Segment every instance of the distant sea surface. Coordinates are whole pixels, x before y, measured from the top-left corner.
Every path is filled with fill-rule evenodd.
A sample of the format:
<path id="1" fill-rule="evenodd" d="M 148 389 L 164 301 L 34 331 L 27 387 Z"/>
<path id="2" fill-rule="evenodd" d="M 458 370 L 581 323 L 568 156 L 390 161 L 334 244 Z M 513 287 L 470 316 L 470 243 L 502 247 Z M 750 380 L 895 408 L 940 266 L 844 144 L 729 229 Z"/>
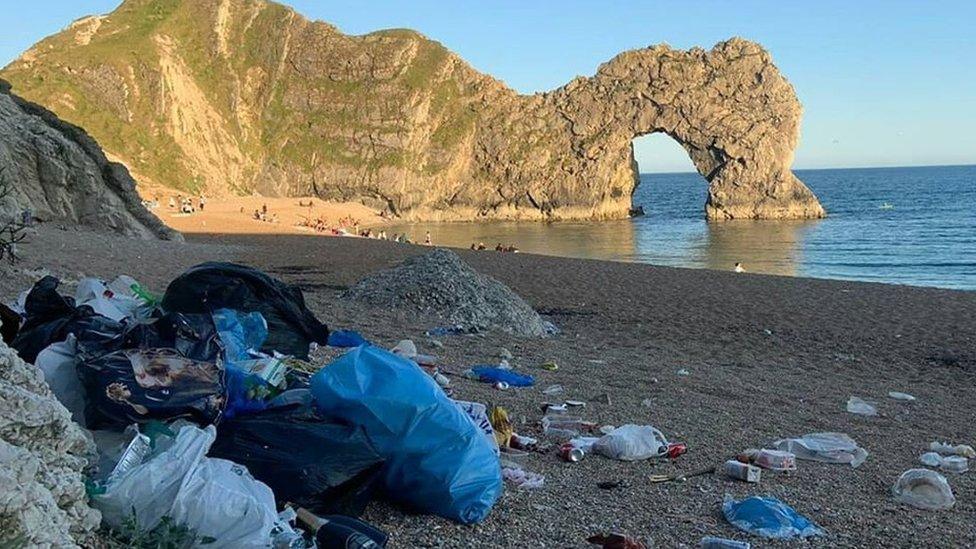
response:
<path id="1" fill-rule="evenodd" d="M 706 199 L 706 183 L 698 173 L 643 174 L 633 202 L 646 210 L 643 217 L 622 221 L 549 224 L 493 222 L 398 225 L 388 229 L 390 233 L 407 231 L 413 240 L 421 240 L 428 229 L 435 244 L 462 247 L 483 241 L 492 250 L 497 243 L 516 245 L 521 251 L 548 255 L 636 262 L 670 266 L 729 270 L 740 261 L 748 272 L 976 290 L 976 166 L 941 166 L 935 167 L 799 170 L 794 173 L 815 192 L 828 213 L 828 218 L 814 221 L 738 221 L 706 224 L 702 208 Z"/>

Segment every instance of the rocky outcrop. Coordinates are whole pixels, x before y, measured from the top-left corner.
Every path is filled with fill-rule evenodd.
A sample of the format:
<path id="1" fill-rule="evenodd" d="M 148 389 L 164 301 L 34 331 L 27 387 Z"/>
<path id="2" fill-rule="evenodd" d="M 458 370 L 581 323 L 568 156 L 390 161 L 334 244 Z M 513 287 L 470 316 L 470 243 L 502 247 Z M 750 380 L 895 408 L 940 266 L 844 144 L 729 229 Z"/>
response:
<path id="1" fill-rule="evenodd" d="M 0 547 L 73 547 L 86 544 L 100 524 L 100 514 L 88 506 L 82 472 L 95 450 L 91 437 L 72 421 L 69 413 L 52 394 L 39 369 L 23 361 L 5 344 L 0 341 Z"/>
<path id="2" fill-rule="evenodd" d="M 54 114 L 39 106 L 12 95 L 6 82 L 0 80 L 0 174 L 11 192 L 0 200 L 0 210 L 8 219 L 18 216 L 21 210 L 30 207 L 35 217 L 43 221 L 68 222 L 109 229 L 120 234 L 145 238 L 181 239 L 180 235 L 167 227 L 144 207 L 135 189 L 135 184 L 124 165 L 108 161 L 96 142 L 81 129 L 59 119 Z"/>
<path id="3" fill-rule="evenodd" d="M 637 136 L 663 131 L 685 148 L 710 188 L 705 211 L 709 219 L 822 217 L 824 213 L 816 198 L 790 171 L 802 113 L 794 91 L 760 45 L 736 38 L 710 49 L 681 51 L 662 46 L 626 52 L 601 66 L 594 77 L 577 79 L 552 92 L 523 97 L 489 76 L 479 73 L 441 45 L 409 30 L 392 30 L 351 37 L 322 22 L 310 22 L 284 6 L 260 0 L 128 0 L 107 17 L 85 19 L 34 47 L 2 71 L 20 93 L 92 131 L 107 149 L 152 183 L 214 193 L 260 193 L 361 201 L 410 219 L 597 219 L 627 217 L 638 180 L 631 141 Z"/>

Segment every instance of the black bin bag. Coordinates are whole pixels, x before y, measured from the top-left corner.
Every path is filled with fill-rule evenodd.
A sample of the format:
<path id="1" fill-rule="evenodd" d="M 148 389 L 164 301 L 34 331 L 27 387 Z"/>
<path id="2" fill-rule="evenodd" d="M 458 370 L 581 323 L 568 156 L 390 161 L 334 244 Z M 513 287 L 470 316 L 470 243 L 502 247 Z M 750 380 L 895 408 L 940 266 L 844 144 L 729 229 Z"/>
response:
<path id="1" fill-rule="evenodd" d="M 120 336 L 124 328 L 123 324 L 95 313 L 91 307 L 87 306 L 76 307 L 73 298 L 60 295 L 57 291 L 60 281 L 53 276 L 45 276 L 34 285 L 27 296 L 25 304 L 25 321 L 11 344 L 23 360 L 33 364 L 38 354 L 48 346 L 65 340 L 69 334 L 75 335 L 80 346 L 95 352 L 100 352 L 110 346 L 110 341 Z"/>
<path id="2" fill-rule="evenodd" d="M 245 313 L 259 311 L 268 323 L 268 337 L 262 349 L 269 354 L 273 351 L 307 360 L 309 343 L 314 342 L 323 345 L 328 341 L 328 330 L 306 306 L 301 290 L 250 267 L 225 262 L 209 262 L 194 266 L 171 282 L 166 291 L 161 304 L 162 308 L 169 312 L 194 313 L 210 313 L 215 310 L 225 308 Z"/>
<path id="3" fill-rule="evenodd" d="M 321 515 L 334 514 L 359 516 L 372 497 L 373 490 L 384 462 L 361 429 L 331 422 L 321 417 L 309 405 L 294 405 L 223 420 L 218 426 L 217 437 L 208 455 L 233 461 L 245 466 L 253 476 L 271 488 L 280 507 L 289 502 Z"/>

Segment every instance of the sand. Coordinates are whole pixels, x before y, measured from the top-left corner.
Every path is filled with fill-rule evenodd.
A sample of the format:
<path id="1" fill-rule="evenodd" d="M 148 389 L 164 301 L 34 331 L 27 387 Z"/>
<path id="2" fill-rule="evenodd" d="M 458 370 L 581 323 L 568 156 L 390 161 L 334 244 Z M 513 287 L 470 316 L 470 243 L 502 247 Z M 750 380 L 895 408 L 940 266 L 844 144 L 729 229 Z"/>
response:
<path id="1" fill-rule="evenodd" d="M 953 510 L 927 513 L 895 503 L 889 489 L 902 471 L 919 466 L 918 457 L 932 440 L 974 444 L 973 405 L 976 400 L 976 293 L 875 284 L 781 277 L 488 252 L 459 252 L 474 268 L 502 280 L 563 331 L 548 339 L 523 339 L 500 333 L 442 338 L 443 348 L 428 346 L 422 333 L 430 326 L 391 312 L 344 302 L 338 294 L 361 277 L 427 248 L 361 239 L 262 235 L 188 236 L 188 244 L 131 241 L 82 231 L 63 232 L 45 227 L 22 249 L 26 260 L 0 280 L 0 298 L 11 299 L 45 268 L 63 276 L 131 274 L 159 292 L 183 269 L 204 260 L 229 259 L 250 264 L 303 287 L 311 309 L 332 327 L 356 329 L 377 343 L 390 346 L 403 337 L 457 369 L 497 359 L 501 346 L 514 353 L 513 366 L 538 378 L 535 388 L 502 391 L 457 376 L 451 379 L 455 397 L 507 407 L 520 433 L 537 436 L 543 387 L 559 383 L 566 389 L 561 397 L 588 400 L 583 417 L 601 424 L 648 423 L 660 428 L 671 440 L 688 443 L 689 452 L 674 461 L 617 462 L 593 455 L 576 464 L 563 463 L 553 454 L 529 456 L 524 467 L 547 476 L 541 491 L 508 489 L 483 525 L 460 526 L 436 517 L 407 515 L 384 503 L 371 504 L 364 518 L 391 532 L 391 547 L 583 547 L 587 536 L 600 531 L 620 531 L 663 547 L 695 546 L 703 535 L 750 539 L 727 524 L 719 511 L 723 496 L 770 495 L 789 503 L 829 532 L 816 546 L 976 546 L 976 472 L 948 476 L 958 502 Z M 720 463 L 743 449 L 814 431 L 842 431 L 856 439 L 871 454 L 860 468 L 802 462 L 794 475 L 765 474 L 757 486 L 710 475 L 679 483 L 650 485 L 648 475 L 693 470 Z M 845 403 L 852 394 L 878 403 L 879 417 L 862 417 L 845 412 Z M 893 389 L 918 396 L 917 402 L 899 402 L 885 396 Z M 624 487 L 608 491 L 596 487 L 600 481 L 624 480 Z M 537 365 L 555 359 L 560 370 L 548 373 Z M 609 393 L 610 405 L 594 398 Z"/>
<path id="2" fill-rule="evenodd" d="M 377 227 L 386 224 L 387 220 L 379 216 L 379 212 L 358 203 L 345 203 L 326 201 L 313 197 L 285 198 L 273 198 L 254 196 L 213 198 L 207 200 L 204 209 L 199 211 L 199 197 L 193 197 L 193 205 L 198 210 L 191 214 L 183 214 L 169 207 L 169 198 L 177 196 L 175 192 L 167 190 L 140 191 L 144 198 L 162 197 L 159 206 L 152 211 L 167 225 L 185 234 L 316 234 L 313 229 L 299 225 L 308 220 L 324 219 L 330 226 L 343 226 L 352 231 L 352 224 L 340 222 L 347 219 L 359 221 L 360 228 Z M 254 219 L 254 212 L 262 209 L 266 205 L 268 222 Z M 271 222 L 269 218 L 277 213 L 277 222 Z"/>

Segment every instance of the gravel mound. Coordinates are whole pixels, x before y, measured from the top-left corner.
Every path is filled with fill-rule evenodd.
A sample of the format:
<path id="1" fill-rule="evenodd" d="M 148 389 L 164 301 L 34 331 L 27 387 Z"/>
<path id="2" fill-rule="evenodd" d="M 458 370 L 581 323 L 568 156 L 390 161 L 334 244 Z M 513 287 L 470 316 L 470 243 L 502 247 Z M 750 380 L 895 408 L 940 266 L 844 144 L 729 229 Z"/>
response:
<path id="1" fill-rule="evenodd" d="M 521 336 L 541 337 L 554 333 L 555 327 L 540 316 L 528 303 L 499 281 L 474 270 L 452 251 L 438 249 L 426 254 L 410 258 L 396 267 L 375 273 L 361 280 L 343 294 L 345 298 L 373 306 L 425 316 L 435 316 L 446 326 L 469 330 L 498 329 Z"/>

